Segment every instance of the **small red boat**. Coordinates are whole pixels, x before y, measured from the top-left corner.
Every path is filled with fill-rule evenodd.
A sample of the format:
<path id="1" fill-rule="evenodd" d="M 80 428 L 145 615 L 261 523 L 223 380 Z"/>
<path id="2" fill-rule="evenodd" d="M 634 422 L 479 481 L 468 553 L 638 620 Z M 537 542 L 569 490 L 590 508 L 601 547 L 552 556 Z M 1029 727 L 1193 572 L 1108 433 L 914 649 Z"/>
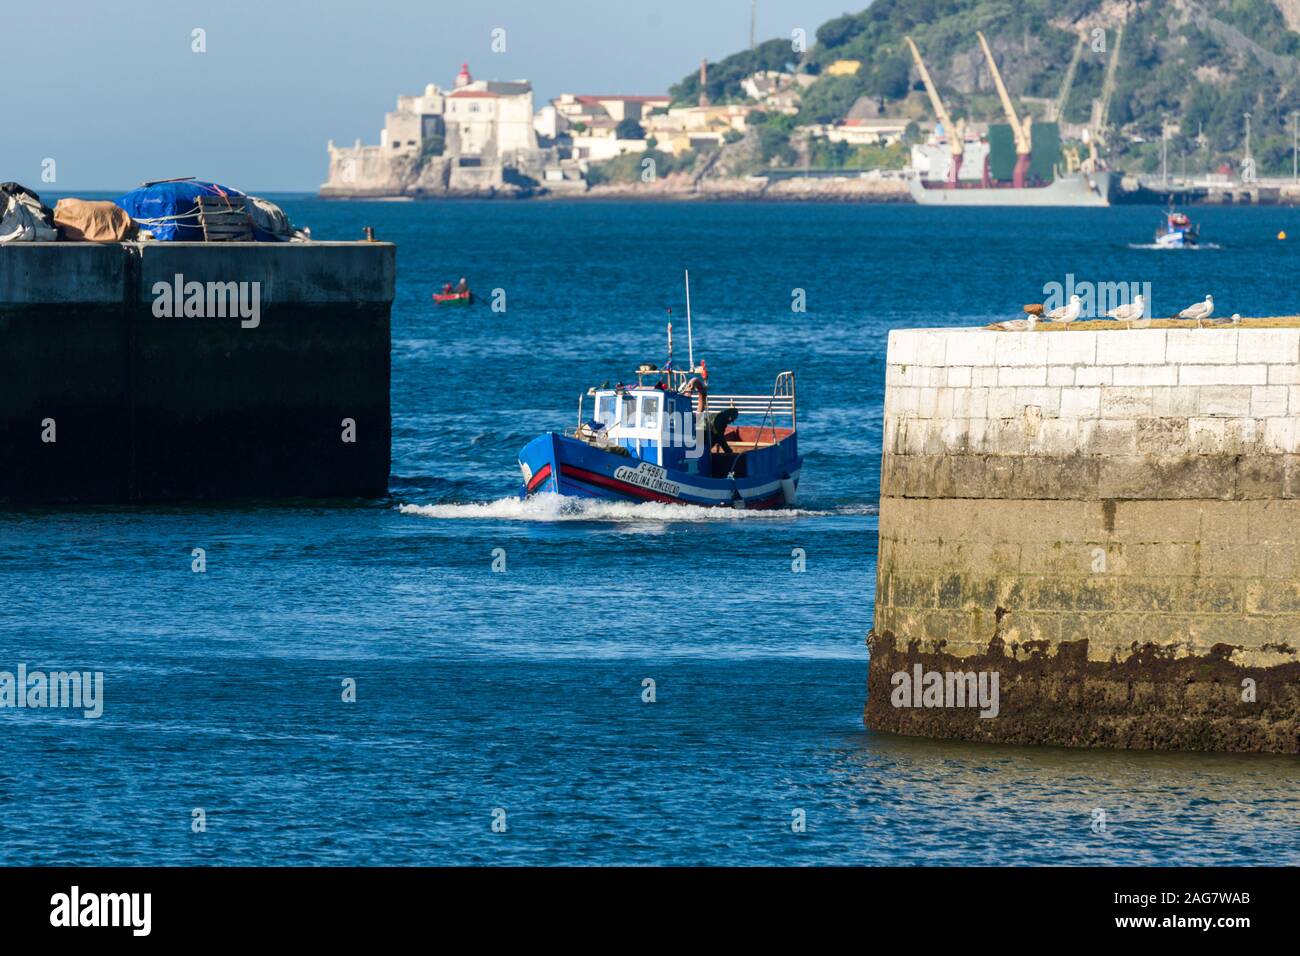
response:
<path id="1" fill-rule="evenodd" d="M 470 290 L 463 292 L 459 292 L 443 293 L 435 292 L 432 297 L 436 304 L 447 305 L 463 304 L 467 305 L 473 303 L 473 294 Z"/>

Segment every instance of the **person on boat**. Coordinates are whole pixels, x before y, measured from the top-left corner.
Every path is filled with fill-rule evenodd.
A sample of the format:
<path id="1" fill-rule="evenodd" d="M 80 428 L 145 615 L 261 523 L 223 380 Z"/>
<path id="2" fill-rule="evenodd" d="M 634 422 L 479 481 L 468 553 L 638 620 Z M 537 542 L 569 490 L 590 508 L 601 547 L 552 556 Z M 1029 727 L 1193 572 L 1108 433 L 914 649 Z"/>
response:
<path id="1" fill-rule="evenodd" d="M 681 389 L 682 394 L 689 395 L 693 394 L 697 396 L 697 412 L 703 415 L 707 406 L 707 383 L 699 374 L 690 378 Z"/>
<path id="2" fill-rule="evenodd" d="M 711 447 L 719 448 L 723 454 L 730 455 L 734 453 L 726 440 L 727 430 L 735 421 L 738 416 L 738 410 L 732 406 L 718 413 L 706 416 L 709 425 L 710 441 Z"/>
<path id="3" fill-rule="evenodd" d="M 468 283 L 466 278 L 462 276 L 453 291 L 458 294 L 468 293 L 469 289 Z"/>
<path id="4" fill-rule="evenodd" d="M 441 293 L 445 295 L 452 294 L 453 288 L 451 282 L 446 282 L 442 288 Z"/>

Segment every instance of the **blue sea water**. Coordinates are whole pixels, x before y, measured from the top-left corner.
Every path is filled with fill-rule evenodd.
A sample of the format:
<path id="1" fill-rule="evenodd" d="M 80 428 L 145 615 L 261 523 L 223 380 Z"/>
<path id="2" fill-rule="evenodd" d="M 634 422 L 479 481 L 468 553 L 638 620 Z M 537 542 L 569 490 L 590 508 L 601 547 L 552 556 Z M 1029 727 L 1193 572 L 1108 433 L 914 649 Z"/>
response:
<path id="1" fill-rule="evenodd" d="M 517 202 L 339 203 L 282 196 L 290 215 L 323 239 L 360 239 L 364 225 L 398 244 L 398 289 L 393 311 L 393 469 L 390 498 L 374 502 L 200 504 L 176 507 L 23 509 L 0 512 L 0 668 L 103 670 L 104 716 L 94 721 L 64 711 L 0 710 L 0 864 L 1294 864 L 1300 861 L 1300 798 L 1294 757 L 1017 749 L 872 734 L 862 722 L 873 592 L 885 344 L 890 327 L 969 325 L 1015 315 L 1050 282 L 1150 282 L 1157 315 L 1213 294 L 1223 314 L 1300 313 L 1292 276 L 1300 224 L 1293 209 L 1195 208 L 1209 249 L 1180 252 L 1147 249 L 1159 210 L 946 210 L 880 206 Z M 666 310 L 672 307 L 679 355 L 686 345 L 681 270 L 691 269 L 695 343 L 719 391 L 764 392 L 781 369 L 797 371 L 801 450 L 806 460 L 797 511 L 755 514 L 541 500 L 519 503 L 516 451 L 538 432 L 572 424 L 581 390 L 663 357 Z M 484 294 L 503 289 L 506 308 L 434 309 L 429 292 L 463 274 Z M 190 571 L 194 547 L 206 548 L 207 572 Z M 803 549 L 807 571 L 792 571 L 793 550 Z M 356 681 L 356 703 L 341 700 L 346 680 Z M 808 311 L 791 311 L 799 289 Z"/>

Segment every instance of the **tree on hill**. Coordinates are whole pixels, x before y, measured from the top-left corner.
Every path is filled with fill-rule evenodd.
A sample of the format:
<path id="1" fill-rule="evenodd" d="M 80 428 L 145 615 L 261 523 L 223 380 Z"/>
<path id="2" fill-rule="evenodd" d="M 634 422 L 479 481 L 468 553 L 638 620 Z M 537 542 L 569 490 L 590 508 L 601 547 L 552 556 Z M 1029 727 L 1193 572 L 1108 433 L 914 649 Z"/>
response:
<path id="1" fill-rule="evenodd" d="M 717 103 L 745 98 L 741 83 L 748 76 L 761 71 L 786 71 L 792 68 L 801 57 L 794 51 L 790 40 L 778 38 L 763 42 L 753 50 L 745 50 L 727 57 L 717 63 L 709 63 L 707 93 L 711 102 Z M 668 89 L 675 103 L 694 106 L 698 101 L 700 89 L 698 72 L 693 72 Z"/>
<path id="2" fill-rule="evenodd" d="M 859 76 L 835 76 L 827 75 L 820 78 L 803 93 L 798 121 L 802 124 L 823 124 L 832 123 L 846 116 L 849 110 L 859 97 L 867 93 Z"/>
<path id="3" fill-rule="evenodd" d="M 845 14 L 824 23 L 816 32 L 816 38 L 819 45 L 832 49 L 844 46 L 864 29 L 865 25 L 861 14 Z"/>
<path id="4" fill-rule="evenodd" d="M 615 129 L 616 138 L 624 140 L 642 140 L 646 138 L 645 130 L 638 121 L 629 117 L 619 121 Z"/>
<path id="5" fill-rule="evenodd" d="M 918 79 L 903 37 L 914 37 L 951 113 L 969 120 L 1001 122 L 1003 118 L 974 38 L 976 29 L 985 32 L 1013 97 L 1056 98 L 1080 34 L 1091 42 L 1094 25 L 1103 23 L 1105 50 L 1086 45 L 1063 116 L 1065 123 L 1086 123 L 1102 87 L 1117 24 L 1115 0 L 875 0 L 864 10 L 829 19 L 816 30 L 816 44 L 798 60 L 801 71 L 819 76 L 804 92 L 799 124 L 828 123 L 844 118 L 859 97 L 870 96 L 897 110 Z M 1158 165 L 1159 149 L 1151 150 L 1151 140 L 1160 138 L 1166 116 L 1206 144 L 1197 168 L 1213 168 L 1226 158 L 1238 166 L 1243 148 L 1244 112 L 1252 112 L 1253 143 L 1260 175 L 1290 173 L 1290 162 L 1277 144 L 1291 136 L 1290 114 L 1300 106 L 1300 33 L 1290 30 L 1276 0 L 1197 0 L 1195 8 L 1204 18 L 1188 19 L 1186 4 L 1147 2 L 1130 3 L 1110 110 L 1108 146 L 1110 162 L 1138 170 Z M 777 39 L 710 65 L 708 93 L 713 103 L 741 99 L 740 80 L 759 69 L 783 69 L 796 58 L 788 40 Z M 695 103 L 699 94 L 698 77 L 693 73 L 670 90 L 678 102 Z M 853 76 L 831 76 L 822 68 L 841 59 L 859 61 L 863 66 Z M 1041 107 L 1025 107 L 1042 120 Z"/>
<path id="6" fill-rule="evenodd" d="M 890 100 L 900 100 L 907 96 L 910 86 L 911 61 L 900 55 L 893 55 L 880 58 L 868 68 L 864 65 L 863 70 L 869 70 L 864 80 L 866 94 Z"/>

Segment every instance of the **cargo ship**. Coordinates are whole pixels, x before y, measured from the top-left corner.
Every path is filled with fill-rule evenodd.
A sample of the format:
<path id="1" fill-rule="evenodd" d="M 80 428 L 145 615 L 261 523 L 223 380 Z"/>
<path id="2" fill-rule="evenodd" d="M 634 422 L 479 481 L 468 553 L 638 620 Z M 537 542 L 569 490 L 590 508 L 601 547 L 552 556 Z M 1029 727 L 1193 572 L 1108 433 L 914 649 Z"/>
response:
<path id="1" fill-rule="evenodd" d="M 951 183 L 926 179 L 920 171 L 914 171 L 907 181 L 908 189 L 914 201 L 920 204 L 967 206 L 1109 206 L 1116 197 L 1116 174 L 1109 171 L 1067 174 L 1045 182 L 1016 187 L 1010 183 L 992 182 Z"/>
<path id="2" fill-rule="evenodd" d="M 936 127 L 926 143 L 912 146 L 912 160 L 907 185 L 910 196 L 917 204 L 976 206 L 1109 206 L 1117 196 L 1119 176 L 1102 168 L 1092 139 L 1089 158 L 1081 164 L 1074 150 L 1062 150 L 1058 123 L 1033 121 L 1032 115 L 1018 116 L 984 35 L 976 32 L 1003 108 L 1006 123 L 989 125 L 987 139 L 969 133 L 963 121 L 953 122 L 912 38 L 905 37 L 936 116 Z M 1061 96 L 1062 104 L 1068 92 L 1068 85 Z"/>

